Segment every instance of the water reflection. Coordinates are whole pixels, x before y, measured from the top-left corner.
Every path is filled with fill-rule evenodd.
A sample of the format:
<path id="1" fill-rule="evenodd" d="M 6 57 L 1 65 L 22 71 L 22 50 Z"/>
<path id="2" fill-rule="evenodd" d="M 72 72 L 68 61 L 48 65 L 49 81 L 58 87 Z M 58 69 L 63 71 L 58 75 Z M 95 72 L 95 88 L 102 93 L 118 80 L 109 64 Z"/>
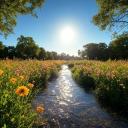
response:
<path id="1" fill-rule="evenodd" d="M 49 128 L 128 128 L 128 124 L 127 124 L 123 121 L 119 120 L 121 119 L 111 117 L 108 113 L 101 109 L 99 105 L 96 101 L 95 97 L 91 94 L 86 93 L 83 89 L 78 86 L 72 78 L 71 73 L 67 66 L 63 65 L 61 70 L 57 79 L 50 82 L 49 81 L 48 87 L 45 91 L 38 95 L 34 101 L 34 104 L 44 104 L 46 109 L 45 116 L 47 119 L 48 117 L 48 122 L 47 126 L 44 127 Z"/>

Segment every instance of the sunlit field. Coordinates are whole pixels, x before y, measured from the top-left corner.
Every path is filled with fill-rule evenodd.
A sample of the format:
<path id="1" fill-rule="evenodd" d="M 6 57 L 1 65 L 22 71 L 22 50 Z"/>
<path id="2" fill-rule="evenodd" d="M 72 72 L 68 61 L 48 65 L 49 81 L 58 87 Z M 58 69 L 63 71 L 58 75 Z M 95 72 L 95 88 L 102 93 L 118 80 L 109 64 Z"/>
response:
<path id="1" fill-rule="evenodd" d="M 128 90 L 128 61 L 109 61 L 109 60 L 105 62 L 99 61 L 92 61 L 85 60 L 81 61 L 72 61 L 68 63 L 70 68 L 71 68 L 73 77 L 79 84 L 87 90 L 93 90 L 96 96 L 100 102 L 104 105 L 120 114 L 121 114 L 127 117 L 128 119 L 128 106 L 128 96 L 127 98 Z"/>
<path id="2" fill-rule="evenodd" d="M 37 104 L 37 106 L 33 109 L 31 103 L 33 98 L 37 93 L 38 91 L 43 89 L 45 85 L 51 77 L 56 76 L 60 68 L 60 65 L 64 62 L 62 61 L 44 61 L 28 60 L 24 61 L 12 60 L 2 60 L 4 61 L 0 61 L 0 98 L 1 96 L 0 105 L 0 127 L 3 128 L 28 128 L 32 127 L 38 118 L 38 116 L 37 115 L 45 111 L 43 104 Z"/>
<path id="3" fill-rule="evenodd" d="M 0 0 L 0 128 L 128 128 L 128 0 Z"/>
<path id="4" fill-rule="evenodd" d="M 19 128 L 27 128 L 40 125 L 47 125 L 47 119 L 42 116 L 45 111 L 46 106 L 42 103 L 38 103 L 32 107 L 32 102 L 35 97 L 40 91 L 45 89 L 48 85 L 47 84 L 53 77 L 57 77 L 60 69 L 61 69 L 61 65 L 68 65 L 71 70 L 73 78 L 79 86 L 83 88 L 89 93 L 94 93 L 100 105 L 104 107 L 112 112 L 119 114 L 126 118 L 127 118 L 128 110 L 127 108 L 128 104 L 128 100 L 127 96 L 128 92 L 128 61 L 111 61 L 109 60 L 105 62 L 99 61 L 80 60 L 70 61 L 59 61 L 50 60 L 46 61 L 30 60 L 1 60 L 0 63 L 0 87 L 1 91 L 0 96 L 1 98 L 0 102 L 0 106 L 1 120 L 0 127 Z M 61 83 L 61 87 L 64 83 Z"/>

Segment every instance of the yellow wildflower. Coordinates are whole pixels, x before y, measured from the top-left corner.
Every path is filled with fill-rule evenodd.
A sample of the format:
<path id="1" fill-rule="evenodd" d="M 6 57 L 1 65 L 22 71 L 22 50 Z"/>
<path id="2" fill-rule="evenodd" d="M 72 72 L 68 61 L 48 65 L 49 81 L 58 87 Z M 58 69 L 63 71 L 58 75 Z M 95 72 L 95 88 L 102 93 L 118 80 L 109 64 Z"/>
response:
<path id="1" fill-rule="evenodd" d="M 11 83 L 15 84 L 17 80 L 16 78 L 11 78 L 10 81 Z"/>
<path id="2" fill-rule="evenodd" d="M 24 80 L 24 76 L 19 76 L 20 80 Z"/>
<path id="3" fill-rule="evenodd" d="M 0 69 L 0 76 L 2 76 L 4 72 L 2 72 L 4 71 Z"/>
<path id="4" fill-rule="evenodd" d="M 34 86 L 34 84 L 30 83 L 28 83 L 28 87 L 31 88 L 35 87 Z"/>
<path id="5" fill-rule="evenodd" d="M 29 92 L 29 89 L 25 86 L 21 86 L 17 88 L 15 92 L 17 95 L 22 96 L 27 96 Z"/>
<path id="6" fill-rule="evenodd" d="M 43 113 L 45 111 L 44 106 L 41 105 L 36 107 L 36 112 L 39 113 Z"/>

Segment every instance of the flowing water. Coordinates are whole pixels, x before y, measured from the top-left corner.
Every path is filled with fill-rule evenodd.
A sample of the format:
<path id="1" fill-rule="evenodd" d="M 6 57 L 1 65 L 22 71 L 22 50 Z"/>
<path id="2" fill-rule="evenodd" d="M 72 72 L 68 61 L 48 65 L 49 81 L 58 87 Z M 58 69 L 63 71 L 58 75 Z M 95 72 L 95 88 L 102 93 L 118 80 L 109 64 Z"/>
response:
<path id="1" fill-rule="evenodd" d="M 46 126 L 42 126 L 42 128 L 128 128 L 128 124 L 119 118 L 113 117 L 102 108 L 100 106 L 93 95 L 88 93 L 78 85 L 75 82 L 72 78 L 71 72 L 68 67 L 69 66 L 63 65 L 58 78 L 53 80 L 52 81 L 48 83 L 47 89 L 45 89 L 45 91 L 41 93 L 35 98 L 34 102 L 35 106 L 37 104 L 44 104 L 45 108 L 45 113 L 41 116 L 45 116 L 46 119 L 47 117 L 48 122 Z"/>

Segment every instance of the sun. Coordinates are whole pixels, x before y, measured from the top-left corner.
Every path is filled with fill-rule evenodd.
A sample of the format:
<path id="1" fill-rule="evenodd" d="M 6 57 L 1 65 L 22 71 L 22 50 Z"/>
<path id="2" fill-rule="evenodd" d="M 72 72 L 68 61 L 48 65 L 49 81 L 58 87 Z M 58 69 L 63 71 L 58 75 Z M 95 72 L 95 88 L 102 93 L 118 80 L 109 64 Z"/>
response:
<path id="1" fill-rule="evenodd" d="M 59 34 L 60 41 L 66 44 L 67 43 L 73 43 L 75 39 L 76 33 L 75 28 L 74 28 L 71 26 L 65 26 L 61 28 Z"/>

